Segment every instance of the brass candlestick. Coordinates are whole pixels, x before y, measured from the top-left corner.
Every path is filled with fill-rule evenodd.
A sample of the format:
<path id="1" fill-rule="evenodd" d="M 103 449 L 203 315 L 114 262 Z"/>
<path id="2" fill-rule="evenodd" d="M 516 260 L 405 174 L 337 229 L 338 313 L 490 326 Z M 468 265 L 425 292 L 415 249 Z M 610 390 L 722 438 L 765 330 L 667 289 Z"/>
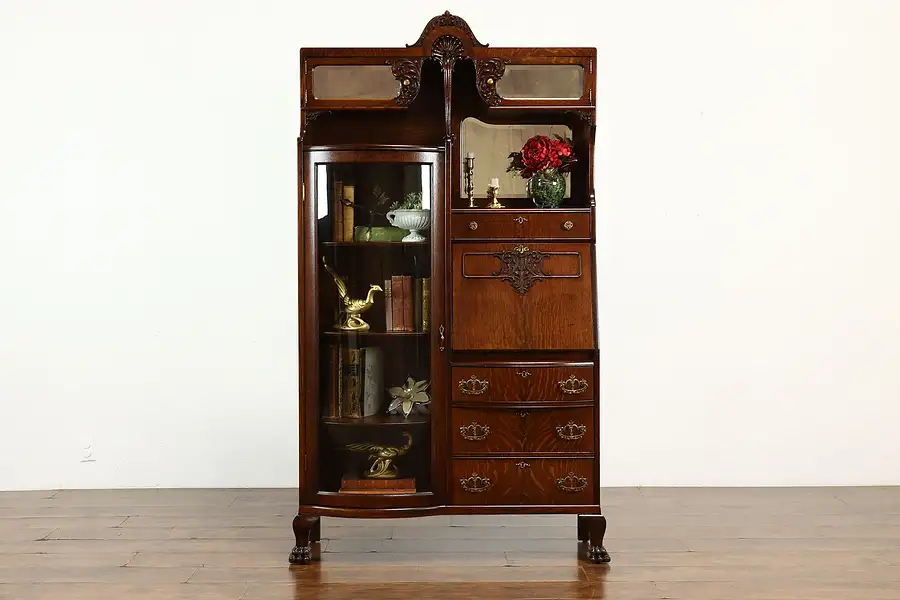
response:
<path id="1" fill-rule="evenodd" d="M 466 162 L 464 174 L 465 180 L 466 194 L 469 200 L 469 208 L 475 208 L 474 197 L 474 165 L 475 159 L 474 154 L 470 153 L 466 155 Z"/>
<path id="2" fill-rule="evenodd" d="M 488 208 L 498 209 L 499 208 L 504 208 L 504 205 L 501 204 L 498 199 L 499 193 L 499 186 L 496 182 L 492 182 L 487 191 L 487 196 L 490 201 Z"/>

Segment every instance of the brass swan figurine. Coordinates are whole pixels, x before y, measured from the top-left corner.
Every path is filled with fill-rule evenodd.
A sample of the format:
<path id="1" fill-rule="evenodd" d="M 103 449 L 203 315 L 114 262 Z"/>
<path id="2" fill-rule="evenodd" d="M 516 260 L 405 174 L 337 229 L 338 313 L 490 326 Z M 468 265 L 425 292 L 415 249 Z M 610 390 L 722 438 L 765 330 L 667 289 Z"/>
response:
<path id="1" fill-rule="evenodd" d="M 353 299 L 348 296 L 347 287 L 343 279 L 331 269 L 323 257 L 321 258 L 325 268 L 335 281 L 340 299 L 344 305 L 341 311 L 342 316 L 337 326 L 340 330 L 355 331 L 366 331 L 370 330 L 370 325 L 359 316 L 373 306 L 375 291 L 382 292 L 382 287 L 374 284 L 370 286 L 367 297 L 363 299 Z"/>
<path id="2" fill-rule="evenodd" d="M 368 458 L 372 463 L 363 475 L 367 478 L 378 479 L 393 479 L 398 477 L 399 471 L 392 461 L 397 458 L 406 454 L 410 449 L 412 445 L 412 436 L 407 432 L 402 433 L 407 442 L 405 446 L 400 447 L 384 446 L 375 444 L 357 443 L 347 445 L 346 448 L 355 452 L 369 452 Z"/>

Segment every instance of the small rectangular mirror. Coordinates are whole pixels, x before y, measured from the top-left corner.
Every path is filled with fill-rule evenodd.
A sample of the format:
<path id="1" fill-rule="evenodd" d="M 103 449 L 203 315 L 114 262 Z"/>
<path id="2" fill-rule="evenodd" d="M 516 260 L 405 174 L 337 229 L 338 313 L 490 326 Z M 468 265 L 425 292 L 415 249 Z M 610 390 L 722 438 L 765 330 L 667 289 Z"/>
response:
<path id="1" fill-rule="evenodd" d="M 460 161 L 460 197 L 466 197 L 465 186 L 465 168 L 467 155 L 474 154 L 474 196 L 483 199 L 492 178 L 498 178 L 500 187 L 500 196 L 511 198 L 527 198 L 526 181 L 514 172 L 507 172 L 510 153 L 520 151 L 527 140 L 536 135 L 572 137 L 572 130 L 564 125 L 550 125 L 488 124 L 472 117 L 463 120 L 461 128 Z M 566 198 L 570 198 L 570 178 L 566 177 Z"/>
<path id="2" fill-rule="evenodd" d="M 503 75 L 498 81 L 496 88 L 501 98 L 510 99 L 578 100 L 584 96 L 584 68 L 580 65 L 575 64 L 545 65 L 507 65 Z"/>
<path id="3" fill-rule="evenodd" d="M 313 82 L 312 89 L 315 98 L 325 100 L 390 100 L 399 94 L 400 84 L 394 76 L 390 65 L 321 65 L 313 68 L 312 75 Z"/>

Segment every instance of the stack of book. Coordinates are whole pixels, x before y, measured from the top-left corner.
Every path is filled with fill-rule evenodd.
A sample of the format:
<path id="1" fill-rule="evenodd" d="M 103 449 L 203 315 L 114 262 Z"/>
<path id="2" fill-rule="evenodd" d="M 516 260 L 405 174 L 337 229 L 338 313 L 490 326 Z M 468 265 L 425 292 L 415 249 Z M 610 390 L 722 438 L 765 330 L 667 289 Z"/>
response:
<path id="1" fill-rule="evenodd" d="M 410 276 L 393 276 L 384 282 L 385 313 L 387 331 L 409 332 L 426 332 L 430 330 L 429 316 L 430 310 L 430 278 L 414 278 Z"/>
<path id="2" fill-rule="evenodd" d="M 340 200 L 345 199 L 351 202 L 355 202 L 355 190 L 354 186 L 348 185 L 343 185 L 342 181 L 334 180 L 333 185 L 332 212 L 332 241 L 339 242 L 346 242 L 353 241 L 354 237 L 354 207 L 344 205 Z"/>
<path id="3" fill-rule="evenodd" d="M 378 347 L 350 348 L 332 344 L 329 348 L 327 398 L 324 414 L 325 418 L 361 418 L 378 414 L 382 410 L 384 397 L 383 350 Z"/>

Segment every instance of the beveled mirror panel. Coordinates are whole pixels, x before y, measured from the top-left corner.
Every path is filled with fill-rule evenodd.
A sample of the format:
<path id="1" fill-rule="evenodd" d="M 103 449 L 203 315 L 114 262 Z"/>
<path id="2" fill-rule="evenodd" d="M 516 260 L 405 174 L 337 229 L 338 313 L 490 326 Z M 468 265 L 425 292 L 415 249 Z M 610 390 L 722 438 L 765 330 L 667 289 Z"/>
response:
<path id="1" fill-rule="evenodd" d="M 508 154 L 520 151 L 527 140 L 535 135 L 572 137 L 572 129 L 563 125 L 534 125 L 502 124 L 498 125 L 485 123 L 471 116 L 463 120 L 461 128 L 460 163 L 463 167 L 460 174 L 460 197 L 465 197 L 465 172 L 466 158 L 469 153 L 474 154 L 474 194 L 476 198 L 485 198 L 487 189 L 492 178 L 499 179 L 500 197 L 519 198 L 527 198 L 526 181 L 513 172 L 506 172 L 509 162 Z M 570 198 L 570 178 L 566 177 L 566 198 Z"/>
<path id="2" fill-rule="evenodd" d="M 496 90 L 501 97 L 507 99 L 519 99 L 576 100 L 582 98 L 584 94 L 584 68 L 580 65 L 507 65 L 503 75 L 497 83 Z"/>
<path id="3" fill-rule="evenodd" d="M 314 67 L 312 73 L 314 98 L 325 100 L 389 100 L 394 98 L 399 94 L 400 84 L 395 78 L 389 65 L 321 65 Z"/>

